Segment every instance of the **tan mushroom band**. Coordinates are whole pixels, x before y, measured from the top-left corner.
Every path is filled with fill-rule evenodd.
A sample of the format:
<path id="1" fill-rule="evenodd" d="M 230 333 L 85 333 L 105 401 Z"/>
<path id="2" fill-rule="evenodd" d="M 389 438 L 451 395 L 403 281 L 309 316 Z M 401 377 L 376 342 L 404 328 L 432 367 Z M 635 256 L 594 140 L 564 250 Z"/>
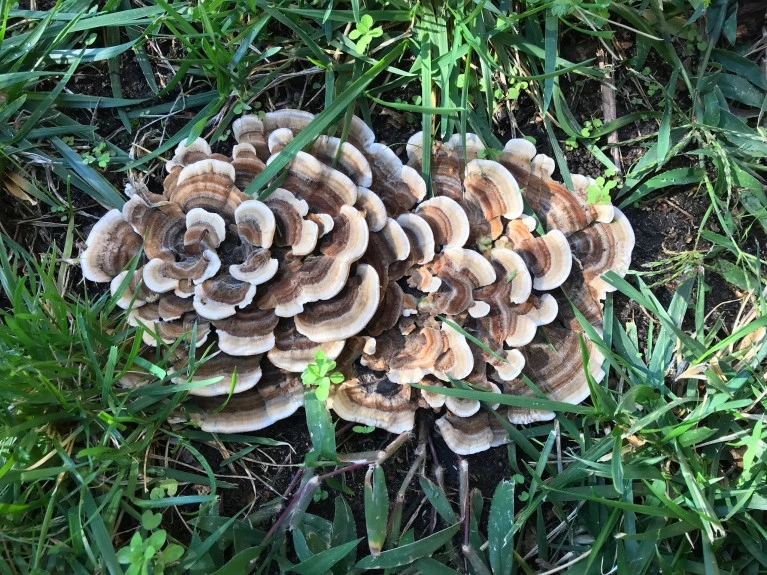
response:
<path id="1" fill-rule="evenodd" d="M 421 133 L 409 139 L 407 166 L 356 117 L 346 142 L 325 135 L 293 159 L 279 188 L 261 202 L 241 192 L 313 117 L 308 113 L 284 109 L 259 118 L 244 115 L 232 126 L 237 142 L 229 155 L 214 153 L 204 138 L 179 146 L 169 163 L 162 195 L 136 190 L 121 210 L 110 211 L 93 227 L 81 258 L 84 277 L 95 282 L 109 282 L 133 325 L 144 325 L 143 340 L 149 347 L 184 339 L 175 353 L 177 373 L 172 382 L 191 388 L 196 404 L 189 406 L 190 417 L 208 432 L 244 432 L 263 428 L 294 413 L 304 402 L 300 375 L 319 350 L 336 360 L 347 381 L 333 388 L 328 404 L 341 419 L 400 432 L 412 429 L 417 408 L 435 409 L 439 431 L 453 450 L 464 455 L 484 450 L 508 440 L 496 414 L 517 425 L 551 418 L 554 413 L 448 396 L 439 392 L 457 379 L 489 394 L 535 397 L 540 391 L 553 401 L 579 403 L 589 395 L 588 378 L 601 379 L 603 358 L 573 317 L 571 301 L 599 331 L 605 294 L 613 288 L 600 277 L 607 269 L 625 275 L 634 245 L 633 229 L 620 211 L 609 204 L 589 205 L 586 200 L 591 179 L 576 175 L 572 191 L 551 178 L 555 163 L 526 140 L 510 140 L 496 161 L 489 160 L 477 136 L 454 137 L 431 150 L 432 196 L 420 174 L 423 154 Z M 197 356 L 214 356 L 188 375 L 189 351 L 193 346 Z M 137 256 L 139 265 L 131 276 L 125 269 Z M 582 339 L 590 356 L 586 367 L 582 361 Z M 138 384 L 143 376 L 134 374 L 125 384 Z"/>

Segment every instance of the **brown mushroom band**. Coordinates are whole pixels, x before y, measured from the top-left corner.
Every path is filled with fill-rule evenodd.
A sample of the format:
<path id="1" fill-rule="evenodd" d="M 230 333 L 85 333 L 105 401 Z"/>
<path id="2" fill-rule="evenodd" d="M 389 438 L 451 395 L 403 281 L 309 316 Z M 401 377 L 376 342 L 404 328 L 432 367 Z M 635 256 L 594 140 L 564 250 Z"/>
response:
<path id="1" fill-rule="evenodd" d="M 325 135 L 291 161 L 284 181 L 263 203 L 241 192 L 314 116 L 305 112 L 286 110 L 238 119 L 232 126 L 237 142 L 229 156 L 214 153 L 203 138 L 179 147 L 169 163 L 162 195 L 136 189 L 122 209 L 109 211 L 92 229 L 81 257 L 84 276 L 94 282 L 109 282 L 133 325 L 142 325 L 145 345 L 172 344 L 181 338 L 173 384 L 186 384 L 196 401 L 188 416 L 210 432 L 242 432 L 260 429 L 294 413 L 304 403 L 300 374 L 320 350 L 336 360 L 347 381 L 333 388 L 327 404 L 343 419 L 399 433 L 413 428 L 418 407 L 440 412 L 437 427 L 451 449 L 465 455 L 506 442 L 506 435 L 494 414 L 475 401 L 439 394 L 449 380 L 461 380 L 489 393 L 534 396 L 523 375 L 550 399 L 578 404 L 589 395 L 587 375 L 601 380 L 603 356 L 585 337 L 589 365 L 582 365 L 580 327 L 571 310 L 571 301 L 599 332 L 603 298 L 613 288 L 600 277 L 607 269 L 623 275 L 629 267 L 635 236 L 625 216 L 610 204 L 587 204 L 589 177 L 574 176 L 574 191 L 551 179 L 555 163 L 524 139 L 510 140 L 494 162 L 474 134 L 436 144 L 431 152 L 432 195 L 420 175 L 423 154 L 421 133 L 409 139 L 407 166 L 356 117 L 346 142 Z M 552 419 L 553 413 L 510 407 L 497 403 L 489 407 L 514 424 Z M 187 376 L 189 348 L 215 356 Z M 123 383 L 133 386 L 150 375 L 133 373 Z M 135 274 L 123 271 L 138 257 Z M 465 332 L 485 345 L 468 342 Z M 428 386 L 427 392 L 408 384 Z"/>

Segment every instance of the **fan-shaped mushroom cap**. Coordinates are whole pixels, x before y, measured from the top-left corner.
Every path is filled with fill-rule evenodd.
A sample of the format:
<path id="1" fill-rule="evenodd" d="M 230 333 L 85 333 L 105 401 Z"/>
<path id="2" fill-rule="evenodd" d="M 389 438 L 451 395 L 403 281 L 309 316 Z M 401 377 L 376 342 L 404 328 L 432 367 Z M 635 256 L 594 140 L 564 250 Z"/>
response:
<path id="1" fill-rule="evenodd" d="M 318 228 L 316 223 L 302 219 L 308 214 L 308 204 L 303 200 L 299 200 L 290 192 L 279 187 L 264 201 L 274 216 L 276 225 L 274 241 L 277 246 L 292 246 L 294 255 L 300 256 L 309 254 L 315 248 L 318 237 Z"/>
<path id="2" fill-rule="evenodd" d="M 169 194 L 169 200 L 177 204 L 184 212 L 188 212 L 195 207 L 218 213 L 230 221 L 234 218 L 234 212 L 238 205 L 247 198 L 241 191 L 234 186 L 235 170 L 231 164 L 217 159 L 206 159 L 184 167 L 179 173 L 176 185 Z"/>
<path id="3" fill-rule="evenodd" d="M 470 228 L 468 219 L 464 210 L 456 201 L 444 196 L 438 196 L 421 203 L 418 207 L 416 214 L 425 220 L 433 232 L 435 244 L 450 248 L 461 247 L 465 245 L 469 237 Z"/>
<path id="4" fill-rule="evenodd" d="M 230 265 L 229 270 L 230 275 L 236 279 L 256 286 L 264 283 L 272 279 L 277 272 L 278 268 L 278 260 L 270 258 L 271 252 L 262 248 L 253 248 L 242 264 L 236 264 Z"/>
<path id="5" fill-rule="evenodd" d="M 267 205 L 257 200 L 252 199 L 244 201 L 236 208 L 234 216 L 238 232 L 243 239 L 254 246 L 259 246 L 267 249 L 271 247 L 276 227 L 276 221 L 274 215 Z"/>
<path id="6" fill-rule="evenodd" d="M 256 294 L 256 286 L 249 283 L 238 280 L 228 273 L 222 273 L 217 276 L 207 280 L 196 286 L 194 298 L 194 308 L 200 316 L 213 320 L 219 320 L 233 315 L 238 307 L 243 308 L 250 304 Z"/>
<path id="7" fill-rule="evenodd" d="M 315 115 L 305 111 L 293 109 L 283 109 L 270 112 L 264 115 L 263 120 L 264 132 L 269 133 L 282 128 L 290 129 L 293 134 L 296 134 L 303 130 L 311 121 Z"/>
<path id="8" fill-rule="evenodd" d="M 262 429 L 290 416 L 303 406 L 304 386 L 298 376 L 275 371 L 264 375 L 256 387 L 228 398 L 202 398 L 194 400 L 201 409 L 203 413 L 190 413 L 190 419 L 199 425 L 202 430 L 211 433 L 241 433 Z M 226 401 L 224 408 L 220 409 L 224 401 Z"/>
<path id="9" fill-rule="evenodd" d="M 400 215 L 397 219 L 397 222 L 401 227 L 409 239 L 413 256 L 414 263 L 420 265 L 429 263 L 434 259 L 435 253 L 435 245 L 434 236 L 431 228 L 423 218 L 415 214 L 409 213 Z"/>
<path id="10" fill-rule="evenodd" d="M 282 185 L 298 197 L 307 201 L 316 211 L 329 214 L 335 217 L 343 205 L 353 206 L 357 199 L 357 186 L 345 175 L 339 171 L 327 166 L 306 152 L 299 152 L 289 165 L 288 174 Z"/>
<path id="11" fill-rule="evenodd" d="M 379 279 L 374 267 L 361 263 L 357 268 L 356 276 L 349 279 L 341 292 L 331 299 L 306 305 L 304 312 L 295 316 L 296 329 L 311 340 L 320 343 L 346 339 L 359 333 L 372 318 L 378 308 L 380 297 Z"/>
<path id="12" fill-rule="evenodd" d="M 345 420 L 385 429 L 394 434 L 412 430 L 414 426 L 414 419 L 417 403 L 411 401 L 411 390 L 410 386 L 393 383 L 385 377 L 376 377 L 372 376 L 348 381 L 332 389 L 332 394 L 328 401 L 328 406 L 340 417 Z"/>
<path id="13" fill-rule="evenodd" d="M 493 447 L 502 445 L 508 441 L 507 435 L 502 426 L 492 414 L 485 412 L 481 412 L 467 418 L 462 418 L 448 412 L 446 415 L 436 421 L 437 428 L 450 449 L 460 455 L 468 455 L 481 452 Z"/>
<path id="14" fill-rule="evenodd" d="M 431 372 L 440 356 L 445 352 L 445 339 L 441 331 L 430 327 L 424 327 L 417 333 L 413 332 L 405 337 L 393 330 L 389 330 L 376 340 L 374 353 L 366 353 L 362 355 L 361 364 L 375 371 L 386 371 L 388 379 L 395 383 L 415 383 Z"/>
<path id="15" fill-rule="evenodd" d="M 473 307 L 476 303 L 473 296 L 474 290 L 493 283 L 496 278 L 495 269 L 482 255 L 476 252 L 461 248 L 446 249 L 435 260 L 432 266 L 432 271 L 442 280 L 439 290 L 430 294 L 419 303 L 419 310 L 432 313 L 446 313 L 450 315 L 456 315 Z"/>
<path id="16" fill-rule="evenodd" d="M 559 309 L 556 299 L 550 294 L 546 293 L 539 297 L 532 295 L 522 304 L 515 309 L 523 314 L 537 326 L 547 325 L 554 321 L 557 316 Z"/>
<path id="17" fill-rule="evenodd" d="M 158 293 L 163 293 L 178 289 L 180 280 L 192 280 L 196 284 L 202 283 L 215 275 L 219 271 L 221 263 L 217 253 L 211 250 L 205 250 L 201 255 L 177 262 L 156 258 L 149 261 L 143 268 L 143 280 L 148 289 Z"/>
<path id="18" fill-rule="evenodd" d="M 323 351 L 327 359 L 336 359 L 342 352 L 345 344 L 344 340 L 319 343 L 313 342 L 297 331 L 292 320 L 285 320 L 275 329 L 275 345 L 267 354 L 272 364 L 281 369 L 291 372 L 302 372 L 309 364 L 313 362 L 317 351 Z"/>
<path id="19" fill-rule="evenodd" d="M 169 321 L 181 318 L 185 314 L 193 311 L 193 304 L 191 298 L 184 298 L 180 297 L 174 293 L 167 293 L 159 296 L 158 303 L 158 308 L 159 316 L 164 320 Z"/>
<path id="20" fill-rule="evenodd" d="M 264 125 L 258 117 L 253 115 L 245 115 L 234 121 L 232 127 L 235 138 L 239 144 L 249 144 L 253 146 L 259 159 L 265 161 L 270 156 L 264 132 Z"/>
<path id="21" fill-rule="evenodd" d="M 520 254 L 534 277 L 533 287 L 538 290 L 550 290 L 560 286 L 569 275 L 572 267 L 572 256 L 568 242 L 563 233 L 558 230 L 551 230 L 542 237 L 526 240 L 515 246 L 515 250 Z"/>
<path id="22" fill-rule="evenodd" d="M 237 394 L 252 388 L 258 383 L 262 376 L 262 372 L 260 367 L 261 355 L 250 356 L 242 358 L 235 358 L 224 353 L 220 352 L 201 363 L 196 365 L 191 377 L 184 375 L 177 375 L 171 379 L 176 384 L 204 382 L 210 380 L 209 384 L 199 387 L 195 387 L 189 390 L 190 395 L 208 397 L 232 393 Z M 183 358 L 174 365 L 177 370 L 185 370 L 187 366 L 187 358 Z"/>
<path id="23" fill-rule="evenodd" d="M 600 276 L 606 271 L 611 270 L 622 276 L 628 271 L 635 242 L 634 232 L 627 218 L 618 208 L 614 208 L 614 218 L 611 223 L 605 223 L 595 222 L 585 229 L 574 234 L 568 239 L 574 254 L 578 259 L 583 269 L 583 276 L 588 285 L 594 290 L 596 299 L 605 299 L 606 293 L 616 290 L 613 286 L 602 280 Z"/>
<path id="24" fill-rule="evenodd" d="M 186 252 L 192 254 L 199 253 L 207 249 L 216 249 L 224 241 L 226 233 L 226 226 L 223 218 L 218 214 L 209 212 L 201 208 L 193 208 L 186 215 L 186 231 L 184 235 L 184 248 Z"/>
<path id="25" fill-rule="evenodd" d="M 521 350 L 526 359 L 523 371 L 549 399 L 574 404 L 579 403 L 589 396 L 589 387 L 581 361 L 580 336 L 571 330 L 550 326 L 545 329 L 545 337 L 531 343 Z M 512 423 L 523 424 L 550 419 L 554 417 L 553 413 L 537 410 L 509 407 L 508 418 Z M 587 341 L 586 345 L 590 355 L 588 369 L 591 376 L 598 381 L 605 375 L 600 366 L 605 359 L 592 343 Z M 534 394 L 525 383 L 519 380 L 506 383 L 506 393 L 530 397 Z"/>
<path id="26" fill-rule="evenodd" d="M 348 278 L 351 264 L 364 255 L 368 245 L 368 230 L 366 222 L 356 209 L 351 206 L 343 205 L 333 231 L 324 238 L 321 250 L 325 256 L 308 257 L 294 269 L 286 268 L 284 273 L 273 283 L 269 287 L 264 297 L 259 300 L 259 306 L 265 309 L 275 309 L 275 313 L 281 317 L 291 317 L 302 312 L 306 303 L 329 299 L 337 295 L 343 288 Z"/>
<path id="27" fill-rule="evenodd" d="M 320 213 L 311 213 L 306 216 L 306 218 L 317 225 L 318 231 L 318 237 L 322 237 L 329 233 L 334 229 L 335 223 L 333 217 L 328 214 Z"/>
<path id="28" fill-rule="evenodd" d="M 389 281 L 386 288 L 383 292 L 383 296 L 376 312 L 364 330 L 372 336 L 377 336 L 385 331 L 394 327 L 399 320 L 403 312 L 405 295 L 401 287 L 394 281 Z M 367 351 L 364 353 L 373 354 L 375 341 L 373 338 L 369 338 L 373 343 L 373 351 Z"/>
<path id="29" fill-rule="evenodd" d="M 383 144 L 377 143 L 372 143 L 369 147 L 365 148 L 366 157 L 370 165 L 373 178 L 373 182 L 370 187 L 382 200 L 390 217 L 395 217 L 412 209 L 414 205 L 426 196 L 426 184 L 418 172 L 409 166 L 404 166 L 394 152 Z"/>
<path id="30" fill-rule="evenodd" d="M 274 347 L 275 343 L 274 331 L 277 326 L 279 319 L 271 310 L 261 310 L 257 308 L 246 308 L 227 318 L 213 321 L 214 326 L 218 335 L 218 341 L 219 349 L 232 356 L 245 356 L 266 353 Z"/>
<path id="31" fill-rule="evenodd" d="M 490 256 L 491 262 L 497 263 L 501 270 L 496 268 L 497 281 L 504 282 L 511 285 L 508 297 L 509 301 L 516 304 L 524 302 L 530 295 L 532 288 L 532 278 L 522 258 L 513 250 L 502 248 L 491 249 Z M 498 273 L 502 270 L 503 274 Z"/>
<path id="32" fill-rule="evenodd" d="M 508 219 L 518 218 L 522 213 L 523 209 L 522 196 L 516 181 L 513 176 L 507 169 L 497 162 L 483 159 L 474 159 L 467 164 L 464 185 L 467 196 L 479 203 L 487 220 L 502 216 Z"/>
<path id="33" fill-rule="evenodd" d="M 511 381 L 518 377 L 525 365 L 525 359 L 522 353 L 517 349 L 506 350 L 505 356 L 506 362 L 501 362 L 496 358 L 491 356 L 489 362 L 495 369 L 499 377 L 505 381 Z"/>
<path id="34" fill-rule="evenodd" d="M 198 137 L 187 145 L 186 140 L 181 142 L 177 147 L 173 158 L 165 164 L 166 170 L 169 174 L 176 167 L 183 167 L 208 158 L 213 154 L 209 144 L 205 139 Z"/>
<path id="35" fill-rule="evenodd" d="M 367 252 L 362 260 L 372 266 L 378 274 L 382 285 L 389 282 L 389 270 L 397 262 L 401 262 L 407 259 L 410 253 L 410 243 L 408 237 L 397 222 L 389 217 L 381 231 L 370 234 Z M 390 279 L 398 280 L 401 276 L 396 276 Z"/>
<path id="36" fill-rule="evenodd" d="M 350 126 L 348 137 L 349 141 L 358 149 L 367 151 L 370 147 L 374 145 L 375 139 L 375 135 L 372 130 L 362 119 L 355 115 L 352 119 Z"/>
<path id="37" fill-rule="evenodd" d="M 550 178 L 554 165 L 552 159 L 544 155 L 535 156 L 535 147 L 527 140 L 517 139 L 508 142 L 498 161 L 514 175 L 518 183 L 525 191 L 524 198 L 543 223 L 546 230 L 558 229 L 567 236 L 586 227 L 594 219 L 594 215 L 581 198 Z"/>
<path id="38" fill-rule="evenodd" d="M 371 232 L 378 232 L 386 225 L 387 219 L 387 214 L 385 206 L 379 196 L 368 189 L 364 187 L 358 187 L 357 201 L 355 206 L 365 214 L 365 218 L 367 222 Z"/>
<path id="39" fill-rule="evenodd" d="M 86 241 L 86 249 L 82 252 L 80 259 L 84 277 L 90 281 L 99 282 L 109 282 L 118 275 L 133 257 L 140 252 L 142 245 L 142 239 L 123 218 L 120 210 L 113 209 L 94 225 Z"/>
<path id="40" fill-rule="evenodd" d="M 278 128 L 270 133 L 267 140 L 267 144 L 270 152 L 272 155 L 277 154 L 283 150 L 290 142 L 294 137 L 293 131 L 288 128 Z"/>
<path id="41" fill-rule="evenodd" d="M 432 373 L 438 378 L 444 381 L 449 381 L 450 378 L 458 380 L 466 378 L 471 373 L 474 366 L 474 358 L 472 352 L 464 335 L 446 324 L 443 324 L 441 330 L 443 336 L 445 352 L 441 355 L 434 366 Z"/>
<path id="42" fill-rule="evenodd" d="M 144 237 L 144 253 L 148 259 L 160 258 L 169 261 L 175 261 L 177 254 L 184 253 L 184 235 L 186 231 L 186 215 L 176 204 L 168 203 L 150 207 L 140 196 L 135 196 L 123 205 L 122 216 L 140 236 Z"/>
<path id="43" fill-rule="evenodd" d="M 157 301 L 159 295 L 149 290 L 143 282 L 143 267 L 137 269 L 132 273 L 128 270 L 122 272 L 113 278 L 110 284 L 110 291 L 114 296 L 122 286 L 130 273 L 130 278 L 124 290 L 117 301 L 117 305 L 123 309 L 127 309 L 139 307 L 149 302 Z"/>
<path id="44" fill-rule="evenodd" d="M 323 135 L 316 139 L 311 150 L 313 155 L 323 162 L 334 167 L 349 177 L 357 186 L 367 188 L 372 184 L 373 179 L 370 165 L 362 152 L 349 142 L 342 142 L 340 138 Z"/>
<path id="45" fill-rule="evenodd" d="M 169 345 L 174 344 L 177 340 L 182 339 L 189 345 L 194 335 L 195 346 L 202 346 L 207 340 L 210 330 L 210 326 L 208 322 L 200 320 L 196 313 L 187 313 L 182 317 L 177 319 L 166 321 L 159 321 L 154 324 L 154 330 L 157 336 L 165 343 Z M 144 343 L 154 346 L 157 346 L 157 339 L 146 330 L 143 337 Z"/>
<path id="46" fill-rule="evenodd" d="M 253 180 L 253 179 L 265 169 L 265 163 L 260 159 L 254 146 L 248 143 L 242 143 L 234 146 L 232 150 L 232 159 L 231 163 L 235 171 L 235 186 L 243 191 Z"/>

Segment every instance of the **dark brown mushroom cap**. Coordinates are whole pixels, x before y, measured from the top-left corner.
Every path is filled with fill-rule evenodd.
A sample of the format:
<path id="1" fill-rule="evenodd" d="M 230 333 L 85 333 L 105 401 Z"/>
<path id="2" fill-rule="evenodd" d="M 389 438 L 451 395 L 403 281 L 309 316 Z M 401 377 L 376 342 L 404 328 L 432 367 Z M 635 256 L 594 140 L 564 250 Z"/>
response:
<path id="1" fill-rule="evenodd" d="M 234 213 L 239 204 L 248 198 L 239 189 L 234 186 L 235 174 L 234 168 L 231 164 L 215 159 L 206 159 L 184 167 L 179 173 L 174 187 L 166 192 L 170 201 L 176 203 L 185 214 L 194 208 L 200 208 L 220 214 L 225 220 L 230 221 L 234 220 Z"/>
<path id="2" fill-rule="evenodd" d="M 316 223 L 303 220 L 308 212 L 308 204 L 304 201 L 297 198 L 290 192 L 282 188 L 277 188 L 264 202 L 272 213 L 275 219 L 275 231 L 273 239 L 276 246 L 292 246 L 295 255 L 306 255 L 312 251 L 316 245 L 318 234 L 318 229 Z"/>
<path id="3" fill-rule="evenodd" d="M 411 390 L 410 386 L 393 383 L 384 376 L 378 376 L 352 380 L 333 387 L 331 396 L 328 401 L 328 407 L 344 420 L 385 429 L 392 433 L 402 433 L 413 429 L 417 403 L 411 400 Z"/>
<path id="4" fill-rule="evenodd" d="M 628 271 L 635 242 L 633 229 L 624 214 L 618 209 L 614 207 L 614 217 L 611 223 L 595 222 L 585 229 L 575 233 L 568 239 L 574 255 L 581 264 L 583 277 L 586 282 L 594 292 L 594 296 L 599 300 L 605 299 L 606 293 L 616 289 L 612 286 L 599 277 L 609 269 L 622 276 Z"/>
<path id="5" fill-rule="evenodd" d="M 373 143 L 363 150 L 371 168 L 372 178 L 370 189 L 376 193 L 382 200 L 390 217 L 396 217 L 411 210 L 417 202 L 421 201 L 426 195 L 426 184 L 418 172 L 409 166 L 404 166 L 394 152 L 384 145 L 377 143 Z"/>
<path id="6" fill-rule="evenodd" d="M 175 384 L 208 382 L 205 386 L 190 388 L 189 393 L 196 396 L 209 397 L 220 395 L 227 395 L 231 392 L 235 394 L 248 390 L 255 386 L 261 378 L 262 373 L 260 365 L 262 355 L 258 355 L 238 358 L 220 352 L 200 363 L 195 362 L 192 376 L 188 374 L 189 365 L 188 358 L 183 356 L 173 366 L 179 373 L 171 379 Z M 200 358 L 202 352 L 198 352 Z"/>
<path id="7" fill-rule="evenodd" d="M 190 413 L 190 419 L 198 424 L 202 430 L 212 433 L 241 433 L 262 429 L 290 416 L 303 406 L 304 386 L 298 376 L 278 371 L 272 371 L 264 374 L 256 387 L 229 397 L 213 397 L 193 400 L 202 411 L 198 413 Z M 226 405 L 221 410 L 224 400 Z"/>
<path id="8" fill-rule="evenodd" d="M 525 359 L 525 366 L 523 371 L 549 399 L 575 404 L 579 403 L 589 396 L 589 388 L 581 360 L 580 335 L 568 329 L 552 326 L 543 328 L 545 334 L 521 349 Z M 549 412 L 516 408 L 509 408 L 508 415 L 510 422 L 519 424 L 550 419 L 555 415 Z M 589 356 L 588 372 L 597 382 L 605 375 L 600 366 L 605 359 L 594 345 L 586 339 Z M 532 391 L 521 379 L 506 383 L 505 393 L 529 397 L 534 396 Z"/>
<path id="9" fill-rule="evenodd" d="M 375 371 L 385 371 L 390 381 L 397 383 L 416 383 L 430 373 L 439 358 L 445 351 L 445 343 L 441 330 L 427 327 L 403 337 L 397 330 L 390 330 L 375 339 L 375 352 L 363 354 L 361 364 Z"/>
<path id="10" fill-rule="evenodd" d="M 212 151 L 209 144 L 204 138 L 198 137 L 187 145 L 186 140 L 182 141 L 177 147 L 173 158 L 165 164 L 166 170 L 169 174 L 177 167 L 182 168 L 186 166 L 211 157 Z"/>
<path id="11" fill-rule="evenodd" d="M 186 215 L 176 204 L 168 203 L 150 207 L 140 196 L 135 196 L 123 205 L 122 216 L 144 240 L 144 251 L 147 258 L 152 259 L 158 258 L 168 261 L 174 261 L 179 254 L 184 254 L 184 235 L 186 231 Z"/>
<path id="12" fill-rule="evenodd" d="M 233 356 L 245 356 L 266 353 L 275 346 L 275 340 L 274 331 L 277 326 L 279 319 L 271 310 L 263 310 L 253 307 L 249 307 L 244 310 L 240 310 L 230 317 L 213 321 L 218 337 L 219 348 L 226 353 Z"/>
<path id="13" fill-rule="evenodd" d="M 90 281 L 99 282 L 109 282 L 123 270 L 130 260 L 138 254 L 142 247 L 142 239 L 122 217 L 121 211 L 116 209 L 110 211 L 94 225 L 86 241 L 86 248 L 82 253 L 80 259 L 84 277 Z"/>
<path id="14" fill-rule="evenodd" d="M 256 286 L 249 283 L 238 280 L 228 273 L 222 273 L 212 278 L 207 280 L 196 286 L 194 298 L 194 308 L 201 317 L 212 320 L 219 320 L 231 316 L 236 312 L 236 308 L 243 308 L 250 304 L 256 294 Z"/>
<path id="15" fill-rule="evenodd" d="M 474 290 L 492 284 L 496 279 L 495 269 L 484 257 L 476 252 L 460 248 L 450 248 L 443 251 L 435 260 L 431 266 L 431 271 L 442 280 L 439 290 L 430 294 L 419 303 L 419 310 L 433 313 L 446 313 L 450 315 L 456 315 L 468 310 L 475 305 Z"/>
<path id="16" fill-rule="evenodd" d="M 219 271 L 221 263 L 216 251 L 206 250 L 202 254 L 177 261 L 170 261 L 159 258 L 152 259 L 143 267 L 143 280 L 146 286 L 151 290 L 158 293 L 163 293 L 178 289 L 180 280 L 189 280 L 197 284 L 205 281 L 214 276 Z"/>
<path id="17" fill-rule="evenodd" d="M 345 175 L 339 171 L 327 166 L 306 152 L 299 152 L 289 165 L 286 179 L 282 182 L 282 186 L 292 192 L 299 198 L 305 200 L 315 211 L 329 214 L 335 217 L 344 205 L 353 206 L 357 199 L 357 186 Z"/>
<path id="18" fill-rule="evenodd" d="M 437 428 L 445 441 L 452 451 L 460 455 L 468 455 L 481 452 L 496 446 L 502 445 L 508 441 L 507 433 L 495 416 L 486 412 L 480 412 L 467 418 L 457 416 L 449 412 L 446 415 L 436 421 Z"/>
<path id="19" fill-rule="evenodd" d="M 219 214 L 208 212 L 200 208 L 194 208 L 187 213 L 185 218 L 186 224 L 186 230 L 183 241 L 185 254 L 198 254 L 207 249 L 216 249 L 224 241 L 226 234 L 226 225 L 223 218 Z"/>
<path id="20" fill-rule="evenodd" d="M 210 331 L 210 325 L 207 321 L 201 320 L 197 314 L 192 312 L 185 314 L 180 318 L 172 320 L 156 322 L 154 326 L 156 335 L 165 343 L 169 345 L 174 344 L 177 340 L 182 339 L 187 344 L 191 343 L 193 337 L 196 346 L 201 346 L 207 341 Z M 157 340 L 146 332 L 144 334 L 144 342 L 150 345 L 157 345 Z M 150 335 L 151 341 L 146 338 Z"/>
<path id="21" fill-rule="evenodd" d="M 311 363 L 315 361 L 315 355 L 318 351 L 322 351 L 328 359 L 336 359 L 342 352 L 345 344 L 344 340 L 319 343 L 310 340 L 296 329 L 294 321 L 290 319 L 285 319 L 280 322 L 274 332 L 275 338 L 275 345 L 267 354 L 272 364 L 279 368 L 289 372 L 302 372 Z"/>
<path id="22" fill-rule="evenodd" d="M 370 265 L 358 264 L 355 276 L 349 279 L 340 293 L 331 299 L 305 305 L 305 311 L 295 316 L 296 329 L 311 340 L 320 343 L 347 339 L 361 332 L 377 311 L 380 299 L 379 276 Z"/>
<path id="23" fill-rule="evenodd" d="M 586 227 L 595 217 L 579 197 L 571 192 L 563 185 L 551 179 L 550 175 L 553 168 L 553 160 L 542 155 L 536 156 L 535 146 L 523 139 L 516 139 L 508 142 L 498 161 L 514 175 L 520 188 L 524 189 L 524 196 L 526 201 L 541 220 L 546 230 L 559 230 L 567 236 Z"/>
<path id="24" fill-rule="evenodd" d="M 405 295 L 401 287 L 394 281 L 389 281 L 385 289 L 379 306 L 373 317 L 363 330 L 374 337 L 394 327 L 398 322 L 404 309 L 404 303 Z"/>
<path id="25" fill-rule="evenodd" d="M 234 185 L 241 190 L 245 190 L 255 177 L 261 173 L 265 168 L 265 163 L 260 159 L 254 146 L 248 143 L 242 143 L 234 146 L 232 152 L 232 159 L 231 163 L 235 172 Z"/>
<path id="26" fill-rule="evenodd" d="M 259 159 L 264 163 L 269 158 L 270 154 L 267 146 L 263 123 L 257 116 L 251 115 L 245 115 L 234 121 L 232 128 L 235 138 L 239 144 L 248 144 L 252 145 Z"/>
<path id="27" fill-rule="evenodd" d="M 166 293 L 159 297 L 158 302 L 158 309 L 159 317 L 164 320 L 169 321 L 181 318 L 185 314 L 194 310 L 192 298 L 183 298 L 174 293 Z"/>
<path id="28" fill-rule="evenodd" d="M 389 269 L 396 263 L 406 260 L 410 253 L 411 244 L 406 234 L 397 222 L 389 217 L 384 228 L 377 232 L 370 233 L 369 238 L 368 248 L 361 261 L 371 265 L 378 273 L 382 287 L 389 282 Z"/>

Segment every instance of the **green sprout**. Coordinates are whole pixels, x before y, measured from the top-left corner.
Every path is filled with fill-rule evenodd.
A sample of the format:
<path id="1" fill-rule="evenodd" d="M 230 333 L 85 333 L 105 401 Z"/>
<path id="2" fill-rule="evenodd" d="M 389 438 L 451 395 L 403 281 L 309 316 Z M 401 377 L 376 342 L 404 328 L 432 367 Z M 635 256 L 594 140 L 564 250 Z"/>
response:
<path id="1" fill-rule="evenodd" d="M 106 148 L 106 142 L 102 142 L 95 146 L 91 152 L 86 152 L 82 157 L 84 164 L 88 164 L 97 163 L 99 167 L 106 168 L 114 153 L 114 152 Z"/>
<path id="2" fill-rule="evenodd" d="M 371 433 L 375 430 L 375 426 L 368 426 L 356 425 L 352 427 L 352 429 L 355 433 L 363 434 L 367 434 Z"/>
<path id="3" fill-rule="evenodd" d="M 587 204 L 606 204 L 611 202 L 610 191 L 617 186 L 618 181 L 615 177 L 615 171 L 611 170 L 606 170 L 603 176 L 596 178 L 594 182 L 587 187 Z"/>
<path id="4" fill-rule="evenodd" d="M 308 365 L 302 374 L 301 378 L 304 385 L 311 386 L 316 386 L 315 395 L 318 400 L 324 401 L 329 397 L 330 384 L 341 384 L 344 380 L 344 376 L 339 372 L 334 372 L 336 365 L 336 361 L 327 359 L 323 351 L 320 350 L 315 353 L 315 362 Z"/>
<path id="5" fill-rule="evenodd" d="M 361 18 L 354 30 L 349 33 L 349 39 L 356 40 L 355 48 L 358 53 L 365 53 L 373 38 L 379 37 L 383 35 L 383 28 L 381 27 L 372 28 L 373 23 L 373 19 L 370 15 L 366 14 L 361 17 Z"/>

